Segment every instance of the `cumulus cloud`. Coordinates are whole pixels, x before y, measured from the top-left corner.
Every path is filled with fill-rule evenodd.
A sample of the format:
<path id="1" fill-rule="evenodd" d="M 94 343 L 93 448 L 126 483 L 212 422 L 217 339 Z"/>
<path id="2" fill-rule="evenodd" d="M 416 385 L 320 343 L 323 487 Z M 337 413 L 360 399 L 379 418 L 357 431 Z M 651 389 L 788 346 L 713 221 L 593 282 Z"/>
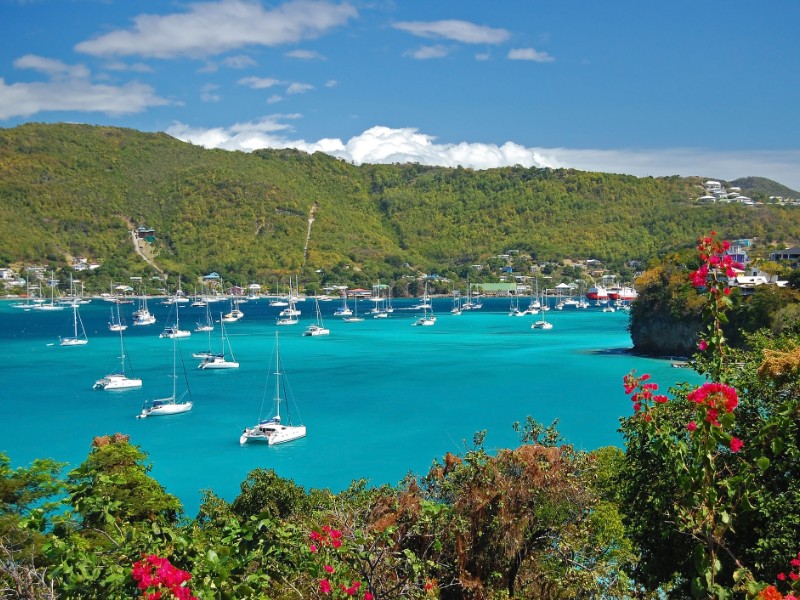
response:
<path id="1" fill-rule="evenodd" d="M 304 60 L 325 60 L 325 57 L 319 53 L 315 51 L 305 50 L 295 50 L 286 53 L 287 57 L 299 59 Z"/>
<path id="2" fill-rule="evenodd" d="M 280 80 L 272 78 L 264 78 L 252 76 L 239 79 L 237 83 L 253 89 L 267 89 L 281 84 Z"/>
<path id="3" fill-rule="evenodd" d="M 555 59 L 545 52 L 538 51 L 533 48 L 521 48 L 517 49 L 511 49 L 506 57 L 511 60 L 522 60 L 538 62 L 553 62 Z"/>
<path id="4" fill-rule="evenodd" d="M 426 22 L 418 21 L 397 22 L 392 25 L 395 29 L 407 32 L 416 36 L 436 39 L 441 38 L 471 44 L 499 44 L 510 38 L 510 32 L 504 29 L 477 25 L 463 20 L 442 20 Z"/>
<path id="5" fill-rule="evenodd" d="M 239 70 L 251 67 L 256 66 L 257 63 L 250 57 L 245 55 L 238 55 L 225 58 L 221 63 L 226 67 Z"/>
<path id="6" fill-rule="evenodd" d="M 235 49 L 252 45 L 272 47 L 319 37 L 331 29 L 345 24 L 359 14 L 354 7 L 346 3 L 339 4 L 315 0 L 294 0 L 268 10 L 260 3 L 243 0 L 222 0 L 215 2 L 199 2 L 190 4 L 185 12 L 162 15 L 141 14 L 134 18 L 134 25 L 128 30 L 117 30 L 77 44 L 75 51 L 96 56 L 121 56 L 132 55 L 164 59 L 182 56 L 200 58 L 216 55 Z"/>
<path id="7" fill-rule="evenodd" d="M 412 128 L 373 127 L 345 141 L 334 138 L 325 138 L 315 141 L 292 139 L 293 126 L 286 120 L 298 119 L 299 115 L 273 115 L 255 123 L 238 124 L 230 128 L 194 129 L 178 123 L 166 132 L 179 139 L 212 148 L 249 151 L 261 148 L 294 148 L 311 153 L 319 151 L 356 164 L 406 163 L 411 162 L 428 165 L 480 169 L 519 165 L 525 167 L 571 168 L 580 170 L 646 176 L 699 176 L 729 180 L 751 175 L 767 177 L 796 189 L 800 189 L 796 166 L 800 161 L 800 151 L 722 152 L 691 148 L 657 150 L 647 149 L 581 149 L 529 147 L 509 141 L 501 145 L 473 142 L 437 143 L 436 138 Z"/>
<path id="8" fill-rule="evenodd" d="M 313 89 L 314 89 L 314 86 L 310 84 L 296 82 L 292 82 L 287 88 L 286 93 L 290 95 L 304 93 Z"/>
<path id="9" fill-rule="evenodd" d="M 437 45 L 433 46 L 423 46 L 416 50 L 410 50 L 403 54 L 409 56 L 415 59 L 422 60 L 440 58 L 446 57 L 450 51 L 448 48 L 442 45 Z"/>
<path id="10" fill-rule="evenodd" d="M 109 115 L 131 114 L 141 112 L 150 107 L 168 105 L 169 101 L 158 96 L 151 86 L 135 82 L 119 86 L 93 83 L 88 69 L 82 65 L 71 65 L 55 60 L 33 55 L 26 55 L 16 60 L 14 64 L 16 68 L 36 70 L 48 77 L 46 81 L 6 84 L 4 79 L 0 78 L 0 119 L 27 117 L 45 111 L 65 111 L 100 112 Z"/>

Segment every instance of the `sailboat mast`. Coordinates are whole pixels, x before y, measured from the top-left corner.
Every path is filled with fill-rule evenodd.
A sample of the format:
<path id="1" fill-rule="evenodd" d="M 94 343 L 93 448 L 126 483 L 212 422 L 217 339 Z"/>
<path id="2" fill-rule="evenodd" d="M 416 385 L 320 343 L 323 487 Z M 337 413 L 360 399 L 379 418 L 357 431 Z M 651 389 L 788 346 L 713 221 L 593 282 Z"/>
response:
<path id="1" fill-rule="evenodd" d="M 278 334 L 276 330 L 276 344 L 275 348 L 276 354 L 276 362 L 275 366 L 276 370 L 276 387 L 275 391 L 276 411 L 276 415 L 279 420 L 280 418 L 280 355 L 279 351 Z"/>

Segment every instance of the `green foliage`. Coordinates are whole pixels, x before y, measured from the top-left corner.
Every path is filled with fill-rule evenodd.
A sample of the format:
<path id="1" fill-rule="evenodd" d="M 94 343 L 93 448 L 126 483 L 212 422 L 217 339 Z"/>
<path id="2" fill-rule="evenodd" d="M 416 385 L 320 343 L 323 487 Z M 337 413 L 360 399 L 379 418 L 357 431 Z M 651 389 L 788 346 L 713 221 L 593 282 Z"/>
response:
<path id="1" fill-rule="evenodd" d="M 715 227 L 730 236 L 792 240 L 800 227 L 800 211 L 771 206 L 699 206 L 695 201 L 699 179 L 645 178 L 564 170 L 513 167 L 478 171 L 415 165 L 352 165 L 320 153 L 310 155 L 294 150 L 261 150 L 251 153 L 208 150 L 162 135 L 108 127 L 65 124 L 28 124 L 0 131 L 0 254 L 16 265 L 46 263 L 65 268 L 73 256 L 85 256 L 103 263 L 97 272 L 81 274 L 92 291 L 107 291 L 109 282 L 133 275 L 151 275 L 155 270 L 135 254 L 129 232 L 142 224 L 155 229 L 156 240 L 145 245 L 160 268 L 174 275 L 180 273 L 191 287 L 201 275 L 214 270 L 230 283 L 280 280 L 298 274 L 309 284 L 346 283 L 368 287 L 376 281 L 396 281 L 409 274 L 451 271 L 465 279 L 469 265 L 487 262 L 492 257 L 513 248 L 542 260 L 556 261 L 565 257 L 602 259 L 611 268 L 622 270 L 627 259 L 649 260 L 665 251 L 689 247 L 693 241 L 690 232 Z"/>

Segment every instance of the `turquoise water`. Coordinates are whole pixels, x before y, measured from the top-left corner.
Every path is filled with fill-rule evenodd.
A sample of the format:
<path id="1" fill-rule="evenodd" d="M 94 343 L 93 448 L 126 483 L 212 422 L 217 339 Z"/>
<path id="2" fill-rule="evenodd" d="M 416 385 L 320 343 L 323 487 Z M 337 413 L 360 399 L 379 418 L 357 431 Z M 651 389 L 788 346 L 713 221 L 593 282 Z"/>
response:
<path id="1" fill-rule="evenodd" d="M 509 317 L 507 299 L 486 299 L 483 309 L 452 316 L 448 299 L 433 299 L 437 322 L 434 327 L 411 327 L 416 314 L 410 301 L 397 301 L 391 317 L 346 324 L 332 314 L 340 302 L 320 302 L 330 337 L 302 337 L 304 327 L 313 321 L 314 305 L 310 300 L 297 304 L 303 312 L 298 325 L 276 327 L 277 309 L 263 299 L 240 305 L 245 319 L 225 326 L 240 369 L 224 371 L 197 370 L 191 352 L 209 348 L 206 333 L 178 341 L 185 362 L 195 408 L 184 415 L 136 419 L 144 401 L 171 394 L 172 340 L 158 338 L 171 309 L 153 299 L 149 308 L 158 318 L 156 325 L 127 328 L 124 341 L 135 375 L 144 379 L 143 389 L 113 392 L 92 390 L 93 382 L 119 367 L 119 335 L 107 330 L 111 305 L 99 299 L 79 308 L 90 342 L 83 347 L 59 347 L 58 337 L 72 334 L 72 311 L 23 311 L 0 301 L 0 363 L 2 367 L 0 446 L 15 466 L 28 465 L 35 458 L 51 458 L 77 466 L 87 457 L 93 436 L 121 432 L 149 454 L 154 478 L 182 500 L 189 516 L 196 514 L 202 489 L 232 501 L 250 469 L 269 468 L 303 486 L 341 490 L 354 479 L 365 478 L 372 484 L 395 484 L 410 472 L 421 476 L 445 452 L 463 453 L 477 431 L 486 430 L 485 446 L 490 451 L 519 444 L 511 425 L 529 415 L 545 425 L 558 418 L 558 429 L 568 442 L 583 450 L 620 444 L 619 417 L 630 413 L 630 402 L 623 392 L 622 377 L 632 369 L 650 373 L 663 390 L 676 381 L 699 379 L 691 370 L 672 368 L 669 361 L 631 356 L 626 312 L 604 313 L 598 309 L 549 311 L 547 319 L 555 324 L 551 331 L 531 330 L 530 323 L 539 317 Z M 286 378 L 308 431 L 308 437 L 280 446 L 238 445 L 241 430 L 257 422 L 277 328 L 280 335 L 281 355 Z M 204 308 L 181 307 L 181 328 L 193 329 Z M 123 305 L 122 315 L 129 325 L 135 305 Z M 215 315 L 230 308 L 227 303 L 211 304 Z M 211 346 L 219 346 L 219 324 Z M 362 301 L 359 314 L 372 305 Z"/>

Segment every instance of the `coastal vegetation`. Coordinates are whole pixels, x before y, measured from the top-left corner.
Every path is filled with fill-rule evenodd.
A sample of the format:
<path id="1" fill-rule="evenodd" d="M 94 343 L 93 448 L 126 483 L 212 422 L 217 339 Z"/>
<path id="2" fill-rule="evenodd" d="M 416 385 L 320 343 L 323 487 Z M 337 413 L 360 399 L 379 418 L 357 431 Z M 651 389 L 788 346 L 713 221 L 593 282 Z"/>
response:
<path id="1" fill-rule="evenodd" d="M 368 288 L 377 281 L 401 282 L 431 272 L 459 281 L 494 277 L 492 269 L 478 270 L 509 251 L 515 251 L 515 268 L 522 272 L 534 262 L 559 262 L 568 259 L 601 261 L 605 270 L 633 278 L 632 260 L 641 265 L 664 254 L 693 246 L 693 232 L 715 228 L 728 238 L 757 238 L 765 248 L 794 243 L 800 227 L 800 209 L 768 204 L 769 195 L 786 192 L 782 186 L 762 180 L 751 196 L 764 205 L 701 205 L 702 179 L 676 177 L 646 178 L 562 169 L 509 167 L 479 171 L 408 164 L 356 166 L 320 153 L 311 155 L 293 150 L 260 150 L 249 153 L 209 150 L 162 135 L 102 126 L 32 123 L 0 131 L 0 266 L 50 265 L 64 282 L 74 257 L 87 257 L 103 266 L 80 274 L 87 290 L 96 292 L 134 276 L 179 276 L 191 288 L 204 273 L 217 272 L 228 283 L 262 282 L 270 285 L 294 275 L 309 291 L 330 283 Z M 152 265 L 135 253 L 131 232 L 141 225 L 153 231 L 152 239 L 141 242 Z"/>
<path id="2" fill-rule="evenodd" d="M 608 447 L 589 452 L 578 451 L 560 437 L 555 423 L 547 427 L 530 418 L 515 425 L 521 445 L 492 455 L 483 449 L 484 432 L 476 432 L 471 448 L 435 460 L 427 474 L 410 474 L 396 486 L 369 487 L 365 481 L 355 481 L 343 492 L 302 488 L 264 468 L 251 471 L 232 503 L 207 490 L 197 516 L 184 516 L 179 502 L 150 477 L 147 456 L 124 434 L 97 437 L 85 462 L 64 475 L 63 466 L 44 459 L 14 470 L 0 453 L 0 583 L 12 598 L 360 598 L 477 599 L 546 598 L 725 598 L 794 599 L 800 590 L 800 405 L 800 327 L 746 333 L 742 348 L 730 347 L 725 332 L 734 303 L 726 281 L 733 264 L 714 232 L 702 238 L 684 291 L 687 305 L 700 305 L 698 352 L 691 364 L 707 381 L 698 387 L 683 384 L 662 391 L 648 374 L 621 374 L 620 403 L 630 396 L 631 413 L 619 421 L 625 448 Z"/>

